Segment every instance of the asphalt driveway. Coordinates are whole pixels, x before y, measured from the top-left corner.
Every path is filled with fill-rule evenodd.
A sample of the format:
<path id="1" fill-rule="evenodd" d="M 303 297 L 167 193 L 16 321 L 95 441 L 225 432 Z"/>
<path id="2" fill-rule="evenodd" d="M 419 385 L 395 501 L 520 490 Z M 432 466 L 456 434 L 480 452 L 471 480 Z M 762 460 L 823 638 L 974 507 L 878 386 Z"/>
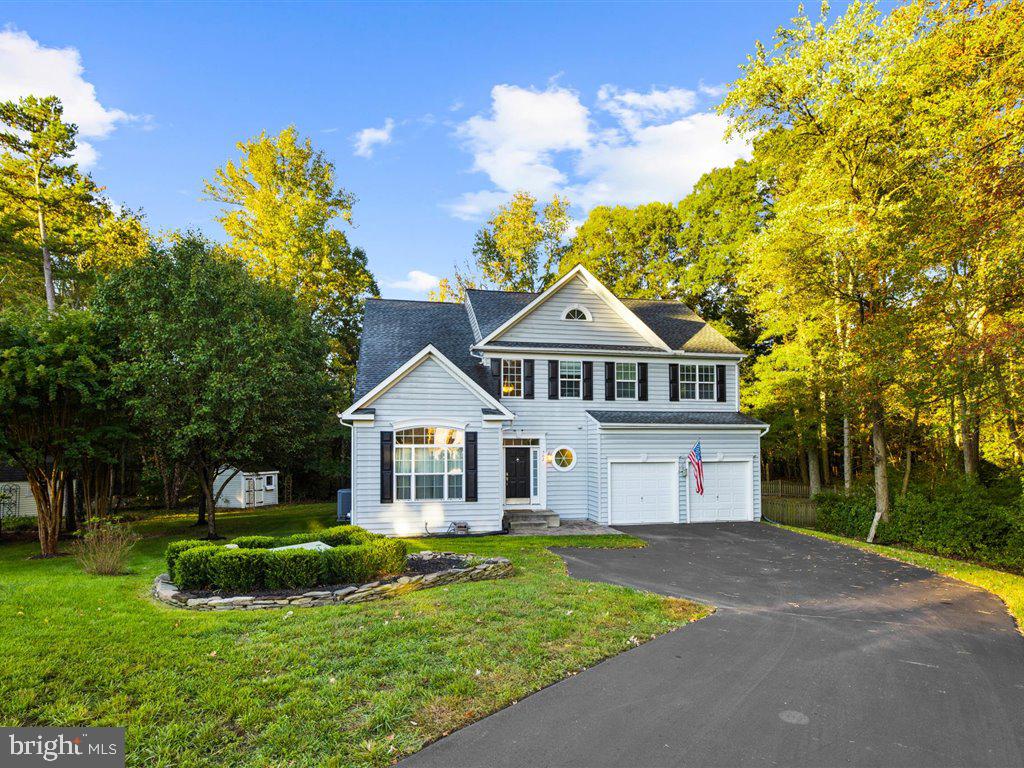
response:
<path id="1" fill-rule="evenodd" d="M 714 616 L 665 635 L 548 688 L 451 735 L 407 759 L 402 765 L 451 767 L 629 766 L 1024 766 L 1024 641 L 1000 601 L 988 593 L 927 571 L 856 550 L 756 523 L 684 526 L 647 526 L 622 529 L 645 538 L 651 545 L 643 550 L 558 550 L 574 576 L 700 600 L 718 606 Z"/>

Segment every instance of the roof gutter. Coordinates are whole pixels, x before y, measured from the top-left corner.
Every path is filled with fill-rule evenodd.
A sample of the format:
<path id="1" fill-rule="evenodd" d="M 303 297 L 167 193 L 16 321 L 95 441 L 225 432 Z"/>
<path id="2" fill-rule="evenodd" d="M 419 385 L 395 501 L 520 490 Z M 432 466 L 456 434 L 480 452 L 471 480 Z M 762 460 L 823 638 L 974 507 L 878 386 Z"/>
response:
<path id="1" fill-rule="evenodd" d="M 536 346 L 522 347 L 511 347 L 498 344 L 471 346 L 471 354 L 503 353 L 512 354 L 534 353 L 557 354 L 576 357 L 597 354 L 602 355 L 635 357 L 639 356 L 650 357 L 679 358 L 712 358 L 738 361 L 748 356 L 746 353 L 729 353 L 693 352 L 680 350 L 664 351 L 650 349 L 640 350 L 592 348 L 573 348 Z"/>

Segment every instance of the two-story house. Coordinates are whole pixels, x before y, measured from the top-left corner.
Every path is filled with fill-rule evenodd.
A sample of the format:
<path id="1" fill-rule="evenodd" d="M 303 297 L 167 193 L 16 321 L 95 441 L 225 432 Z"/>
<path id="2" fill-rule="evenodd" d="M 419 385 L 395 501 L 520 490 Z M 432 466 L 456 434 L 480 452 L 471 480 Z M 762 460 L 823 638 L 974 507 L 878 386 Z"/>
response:
<path id="1" fill-rule="evenodd" d="M 464 304 L 372 299 L 366 305 L 354 403 L 340 418 L 351 427 L 352 522 L 375 532 L 405 536 L 444 532 L 452 522 L 467 522 L 472 532 L 498 532 L 507 516 L 557 525 L 560 519 L 584 519 L 611 525 L 760 519 L 760 440 L 768 426 L 739 412 L 739 349 L 681 303 L 616 297 L 581 265 L 538 294 L 468 289 Z M 704 494 L 698 493 L 686 457 L 699 440 L 703 456 Z"/>

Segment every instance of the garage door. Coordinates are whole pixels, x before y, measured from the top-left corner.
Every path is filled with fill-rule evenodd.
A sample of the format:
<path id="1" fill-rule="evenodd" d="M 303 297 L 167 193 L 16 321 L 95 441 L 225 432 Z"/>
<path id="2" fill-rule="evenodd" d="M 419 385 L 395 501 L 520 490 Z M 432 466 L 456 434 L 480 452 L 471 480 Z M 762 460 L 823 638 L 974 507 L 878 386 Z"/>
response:
<path id="1" fill-rule="evenodd" d="M 696 492 L 691 470 L 687 479 L 689 503 L 688 509 L 690 522 L 748 521 L 753 519 L 751 492 L 752 472 L 750 463 L 737 461 L 722 461 L 718 462 L 704 462 L 704 494 L 699 496 Z"/>
<path id="2" fill-rule="evenodd" d="M 679 522 L 676 466 L 674 462 L 613 462 L 610 466 L 610 523 L 619 525 L 673 522 Z"/>

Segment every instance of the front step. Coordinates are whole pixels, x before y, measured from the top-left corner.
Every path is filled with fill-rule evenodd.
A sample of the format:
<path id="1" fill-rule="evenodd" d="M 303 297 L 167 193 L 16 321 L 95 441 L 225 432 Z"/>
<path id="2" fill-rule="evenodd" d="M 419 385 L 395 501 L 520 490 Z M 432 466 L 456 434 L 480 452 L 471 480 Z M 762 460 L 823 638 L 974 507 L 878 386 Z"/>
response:
<path id="1" fill-rule="evenodd" d="M 542 532 L 547 529 L 560 527 L 560 519 L 557 513 L 544 509 L 523 509 L 521 510 L 505 510 L 504 514 L 510 530 L 514 532 Z"/>

